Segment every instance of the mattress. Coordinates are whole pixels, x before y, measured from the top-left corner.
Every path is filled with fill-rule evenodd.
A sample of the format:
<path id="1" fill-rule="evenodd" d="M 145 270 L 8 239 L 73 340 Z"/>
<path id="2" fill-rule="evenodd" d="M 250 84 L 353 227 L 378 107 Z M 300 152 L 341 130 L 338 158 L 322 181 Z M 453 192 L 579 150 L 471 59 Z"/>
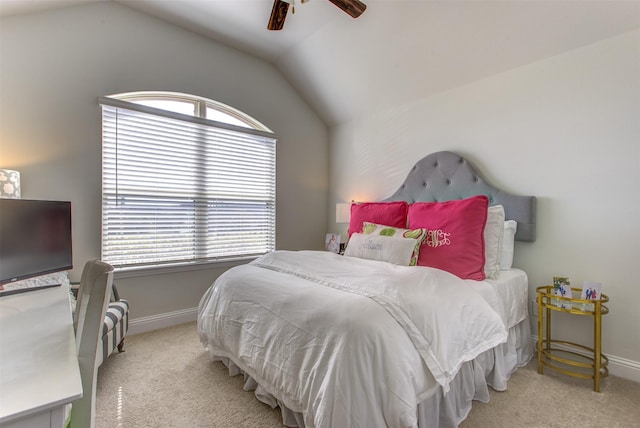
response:
<path id="1" fill-rule="evenodd" d="M 483 281 L 465 280 L 465 283 L 481 294 L 488 301 L 492 302 L 492 307 L 501 314 L 503 321 L 509 329 L 524 320 L 528 315 L 528 275 L 523 271 L 514 267 L 512 269 L 500 271 L 499 277 L 495 279 L 487 279 Z"/>

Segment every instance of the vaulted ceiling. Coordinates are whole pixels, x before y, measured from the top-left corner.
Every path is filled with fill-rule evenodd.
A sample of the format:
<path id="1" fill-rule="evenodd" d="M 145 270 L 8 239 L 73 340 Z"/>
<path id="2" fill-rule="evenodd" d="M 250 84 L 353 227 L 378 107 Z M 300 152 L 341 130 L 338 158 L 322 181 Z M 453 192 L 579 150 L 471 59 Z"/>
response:
<path id="1" fill-rule="evenodd" d="M 393 106 L 403 105 L 465 84 L 611 37 L 640 28 L 640 1 L 614 1 L 472 0 L 362 0 L 368 7 L 361 17 L 354 20 L 327 0 L 296 1 L 295 13 L 289 12 L 283 30 L 273 32 L 266 29 L 273 0 L 1 0 L 0 17 L 101 1 L 112 1 L 172 23 L 261 58 L 275 65 L 329 126 Z"/>

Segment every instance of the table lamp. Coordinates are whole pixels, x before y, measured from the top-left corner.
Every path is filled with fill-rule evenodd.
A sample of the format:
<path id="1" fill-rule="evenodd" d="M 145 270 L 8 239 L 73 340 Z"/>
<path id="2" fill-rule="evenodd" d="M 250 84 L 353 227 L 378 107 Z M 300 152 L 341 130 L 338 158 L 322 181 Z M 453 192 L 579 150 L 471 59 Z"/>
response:
<path id="1" fill-rule="evenodd" d="M 336 223 L 349 223 L 350 221 L 350 211 L 351 203 L 337 203 L 336 206 Z"/>
<path id="2" fill-rule="evenodd" d="M 340 224 L 341 223 L 350 223 L 350 215 L 351 203 L 336 203 L 336 223 Z M 343 253 L 346 245 L 346 241 L 343 241 L 340 245 L 340 253 Z"/>
<path id="3" fill-rule="evenodd" d="M 20 174 L 18 171 L 6 169 L 0 169 L 0 198 L 15 199 L 20 199 L 21 196 L 20 191 Z"/>

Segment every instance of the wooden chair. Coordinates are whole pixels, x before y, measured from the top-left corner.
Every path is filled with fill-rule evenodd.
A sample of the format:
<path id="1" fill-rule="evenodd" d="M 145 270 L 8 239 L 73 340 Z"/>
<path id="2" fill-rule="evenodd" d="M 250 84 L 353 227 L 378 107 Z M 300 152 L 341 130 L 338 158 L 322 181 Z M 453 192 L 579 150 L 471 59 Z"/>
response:
<path id="1" fill-rule="evenodd" d="M 93 428 L 95 423 L 95 407 L 97 372 L 99 364 L 98 359 L 101 343 L 103 324 L 111 294 L 113 278 L 113 267 L 96 259 L 86 263 L 83 270 L 77 297 L 76 308 L 74 315 L 74 327 L 76 334 L 76 344 L 83 390 L 83 396 L 72 403 L 70 417 L 68 426 L 72 428 Z"/>

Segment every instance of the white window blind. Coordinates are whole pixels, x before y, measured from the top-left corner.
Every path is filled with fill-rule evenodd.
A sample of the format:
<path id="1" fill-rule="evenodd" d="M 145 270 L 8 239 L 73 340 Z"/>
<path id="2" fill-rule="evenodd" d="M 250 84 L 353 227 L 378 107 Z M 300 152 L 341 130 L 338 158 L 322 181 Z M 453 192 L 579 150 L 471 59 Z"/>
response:
<path id="1" fill-rule="evenodd" d="M 275 250 L 275 139 L 271 133 L 179 114 L 102 96 L 103 136 L 102 259 L 118 268 L 222 260 L 257 256 Z"/>

